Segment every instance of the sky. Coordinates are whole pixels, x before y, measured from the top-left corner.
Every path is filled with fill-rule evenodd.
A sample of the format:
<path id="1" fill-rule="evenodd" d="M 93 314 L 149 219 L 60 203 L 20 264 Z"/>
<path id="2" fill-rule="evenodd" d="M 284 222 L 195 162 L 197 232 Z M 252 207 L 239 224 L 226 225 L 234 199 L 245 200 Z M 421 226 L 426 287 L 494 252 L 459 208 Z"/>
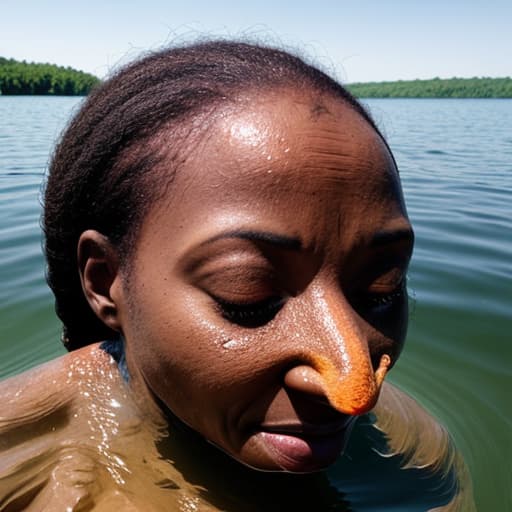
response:
<path id="1" fill-rule="evenodd" d="M 24 0 L 20 2 L 0 0 L 0 56 L 36 62 L 48 62 L 80 69 L 104 77 L 121 65 L 135 58 L 142 52 L 207 37 L 218 36 L 254 40 L 293 49 L 324 68 L 344 83 L 440 77 L 512 76 L 512 0 L 308 0 L 255 0 L 251 2 L 236 1 L 152 0 L 137 1 L 123 0 Z"/>

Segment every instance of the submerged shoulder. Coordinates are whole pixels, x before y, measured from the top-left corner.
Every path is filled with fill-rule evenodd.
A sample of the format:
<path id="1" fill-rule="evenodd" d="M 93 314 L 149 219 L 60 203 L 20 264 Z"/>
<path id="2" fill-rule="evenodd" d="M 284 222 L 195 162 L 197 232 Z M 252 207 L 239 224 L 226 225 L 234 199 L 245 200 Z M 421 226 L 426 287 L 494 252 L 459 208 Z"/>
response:
<path id="1" fill-rule="evenodd" d="M 0 382 L 0 395 L 2 402 L 2 409 L 0 413 L 0 448 L 6 434 L 21 427 L 26 427 L 48 417 L 58 413 L 71 406 L 74 400 L 79 397 L 79 385 L 85 371 L 97 371 L 109 364 L 111 358 L 100 349 L 97 343 L 68 354 L 15 376 Z"/>
<path id="2" fill-rule="evenodd" d="M 161 424 L 135 401 L 130 387 L 121 375 L 115 360 L 96 344 L 71 353 L 0 384 L 0 395 L 5 403 L 0 415 L 0 510 L 122 510 L 145 511 L 162 510 L 154 504 L 164 503 L 174 510 L 179 509 L 179 503 L 189 498 L 180 490 L 184 480 L 172 465 L 161 459 L 156 443 L 164 434 Z"/>
<path id="3" fill-rule="evenodd" d="M 112 409 L 121 407 L 125 389 L 114 360 L 97 345 L 91 345 L 44 364 L 0 383 L 0 395 L 3 407 L 0 413 L 0 510 L 72 510 L 87 503 L 103 492 L 103 488 L 110 477 L 105 461 L 111 454 L 105 454 L 117 425 L 109 425 L 108 421 L 112 416 Z M 125 429 L 129 431 L 134 425 L 132 420 Z M 133 414 L 132 409 L 125 414 Z"/>
<path id="4" fill-rule="evenodd" d="M 432 473 L 438 473 L 446 475 L 452 474 L 456 487 L 453 499 L 446 506 L 435 510 L 469 512 L 475 510 L 474 505 L 471 479 L 466 465 L 461 454 L 457 449 L 447 429 L 412 397 L 392 384 L 384 383 L 377 405 L 373 410 L 376 420 L 374 426 L 386 436 L 388 452 L 385 456 L 400 455 L 403 462 L 403 468 L 419 468 L 427 470 Z"/>
<path id="5" fill-rule="evenodd" d="M 391 452 L 399 453 L 406 459 L 406 465 L 421 467 L 431 466 L 435 468 L 444 463 L 453 454 L 449 453 L 453 447 L 450 437 L 444 426 L 429 413 L 412 397 L 392 384 L 384 383 L 378 403 L 373 411 L 377 420 L 375 426 L 386 434 Z"/>

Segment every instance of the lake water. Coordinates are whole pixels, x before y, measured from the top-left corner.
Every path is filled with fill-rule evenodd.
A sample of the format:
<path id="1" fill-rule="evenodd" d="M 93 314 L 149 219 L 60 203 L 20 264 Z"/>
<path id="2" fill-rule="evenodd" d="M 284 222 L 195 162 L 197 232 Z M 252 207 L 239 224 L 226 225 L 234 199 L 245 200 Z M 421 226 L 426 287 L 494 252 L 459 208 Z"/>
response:
<path id="1" fill-rule="evenodd" d="M 390 379 L 410 393 L 447 426 L 463 454 L 472 474 L 478 510 L 485 512 L 512 510 L 512 251 L 512 100 L 415 100 L 386 99 L 367 102 L 393 149 L 402 177 L 409 213 L 416 231 L 417 241 L 409 276 L 409 286 L 413 301 L 408 340 L 403 354 Z M 54 143 L 69 117 L 81 100 L 76 98 L 28 97 L 0 97 L 0 310 L 0 379 L 65 353 L 59 342 L 59 325 L 53 313 L 52 298 L 45 284 L 39 224 L 41 183 Z"/>

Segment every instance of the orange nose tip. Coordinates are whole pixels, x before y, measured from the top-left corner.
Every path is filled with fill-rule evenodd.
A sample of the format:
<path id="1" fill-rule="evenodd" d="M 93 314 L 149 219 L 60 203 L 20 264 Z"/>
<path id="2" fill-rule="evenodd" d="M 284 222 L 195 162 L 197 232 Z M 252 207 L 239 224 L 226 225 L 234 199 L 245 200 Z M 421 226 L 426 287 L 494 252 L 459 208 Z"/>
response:
<path id="1" fill-rule="evenodd" d="M 313 363 L 322 378 L 324 393 L 333 407 L 339 411 L 351 415 L 360 415 L 369 412 L 376 404 L 384 378 L 391 364 L 391 357 L 385 353 L 381 358 L 377 370 L 374 372 L 370 364 L 357 365 L 353 368 L 346 369 L 344 374 L 327 360 L 319 358 Z"/>

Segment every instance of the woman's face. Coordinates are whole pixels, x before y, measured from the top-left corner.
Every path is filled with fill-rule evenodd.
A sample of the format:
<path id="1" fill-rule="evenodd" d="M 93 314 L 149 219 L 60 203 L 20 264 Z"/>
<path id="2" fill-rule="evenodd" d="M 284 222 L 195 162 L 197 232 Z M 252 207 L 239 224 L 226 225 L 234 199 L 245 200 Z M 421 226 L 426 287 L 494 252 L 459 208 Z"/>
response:
<path id="1" fill-rule="evenodd" d="M 412 248 L 412 232 L 406 214 L 395 164 L 381 139 L 361 116 L 337 99 L 285 91 L 279 94 L 255 95 L 217 111 L 206 132 L 194 145 L 167 193 L 152 209 L 143 223 L 134 258 L 117 299 L 130 373 L 142 376 L 148 387 L 177 417 L 234 458 L 257 469 L 305 472 L 321 469 L 333 462 L 344 448 L 355 416 L 373 408 L 389 360 L 397 360 L 406 332 L 407 303 L 405 275 Z"/>

